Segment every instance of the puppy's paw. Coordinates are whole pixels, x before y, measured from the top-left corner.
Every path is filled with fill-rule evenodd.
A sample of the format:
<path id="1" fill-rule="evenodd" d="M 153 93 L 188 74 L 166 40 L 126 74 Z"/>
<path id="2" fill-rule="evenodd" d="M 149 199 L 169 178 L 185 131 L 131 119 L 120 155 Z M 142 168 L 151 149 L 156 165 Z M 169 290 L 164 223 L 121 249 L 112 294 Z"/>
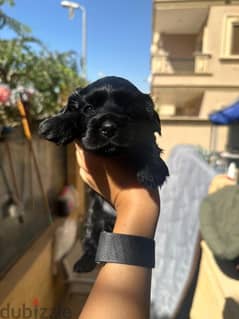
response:
<path id="1" fill-rule="evenodd" d="M 95 256 L 94 255 L 90 255 L 86 253 L 75 263 L 73 268 L 74 272 L 82 273 L 85 272 L 90 272 L 94 270 L 96 266 L 95 260 Z"/>

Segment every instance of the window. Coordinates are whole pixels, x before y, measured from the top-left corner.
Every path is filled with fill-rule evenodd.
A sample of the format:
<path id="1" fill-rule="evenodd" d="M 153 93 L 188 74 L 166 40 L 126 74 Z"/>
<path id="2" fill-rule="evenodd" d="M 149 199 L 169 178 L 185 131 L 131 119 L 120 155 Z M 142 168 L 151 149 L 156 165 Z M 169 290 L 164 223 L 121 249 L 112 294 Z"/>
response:
<path id="1" fill-rule="evenodd" d="M 226 16 L 225 21 L 223 33 L 222 46 L 222 58 L 227 58 L 231 59 L 235 58 L 239 59 L 239 16 Z"/>
<path id="2" fill-rule="evenodd" d="M 231 55 L 239 55 L 239 23 L 233 23 L 232 25 L 231 42 Z"/>

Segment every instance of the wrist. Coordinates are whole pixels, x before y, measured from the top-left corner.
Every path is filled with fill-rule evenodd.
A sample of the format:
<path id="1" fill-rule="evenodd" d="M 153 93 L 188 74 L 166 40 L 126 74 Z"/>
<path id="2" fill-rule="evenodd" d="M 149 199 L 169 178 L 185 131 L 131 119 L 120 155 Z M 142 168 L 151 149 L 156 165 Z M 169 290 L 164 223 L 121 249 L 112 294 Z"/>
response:
<path id="1" fill-rule="evenodd" d="M 154 236 L 157 223 L 159 217 L 160 205 L 158 193 L 153 193 L 143 189 L 139 190 L 130 193 L 127 189 L 127 196 L 122 196 L 118 201 L 117 206 L 116 204 L 117 217 L 113 232 L 118 233 L 145 237 L 149 238 L 153 238 Z"/>

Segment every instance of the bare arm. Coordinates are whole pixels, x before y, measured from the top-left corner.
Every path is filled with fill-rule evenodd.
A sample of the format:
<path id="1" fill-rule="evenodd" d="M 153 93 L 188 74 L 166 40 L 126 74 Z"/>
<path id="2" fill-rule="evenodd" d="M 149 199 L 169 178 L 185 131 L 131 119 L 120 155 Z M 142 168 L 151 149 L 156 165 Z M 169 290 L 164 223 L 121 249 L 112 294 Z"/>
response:
<path id="1" fill-rule="evenodd" d="M 78 147 L 77 152 L 78 162 L 80 166 L 80 173 L 84 181 L 113 204 L 116 209 L 117 215 L 116 223 L 113 231 L 117 233 L 121 233 L 141 236 L 153 238 L 159 214 L 159 200 L 157 192 L 150 192 L 137 183 L 135 176 L 130 168 L 123 167 L 119 162 L 116 164 L 110 160 L 102 160 L 84 152 Z M 149 319 L 150 297 L 151 269 L 140 267 L 110 263 L 106 263 L 101 269 L 91 292 L 80 316 L 80 319 L 120 319 L 124 318 Z"/>

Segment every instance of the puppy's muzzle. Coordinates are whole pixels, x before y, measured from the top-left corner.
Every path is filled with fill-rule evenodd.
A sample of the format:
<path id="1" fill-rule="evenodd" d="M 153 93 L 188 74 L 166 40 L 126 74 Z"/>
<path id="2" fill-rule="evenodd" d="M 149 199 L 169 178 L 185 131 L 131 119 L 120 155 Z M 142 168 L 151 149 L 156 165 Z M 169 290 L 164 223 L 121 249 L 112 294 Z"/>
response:
<path id="1" fill-rule="evenodd" d="M 105 120 L 101 125 L 99 130 L 100 134 L 106 137 L 107 138 L 109 138 L 114 137 L 117 131 L 118 126 L 117 123 L 111 120 Z"/>
<path id="2" fill-rule="evenodd" d="M 109 154 L 115 152 L 123 147 L 128 147 L 131 142 L 132 138 L 132 133 L 133 131 L 128 123 L 130 122 L 129 117 L 121 114 L 109 113 L 101 113 L 94 116 L 90 118 L 87 124 L 87 128 L 85 133 L 81 140 L 83 147 L 87 150 L 91 150 L 95 151 Z"/>
<path id="3" fill-rule="evenodd" d="M 111 113 L 104 113 L 102 114 L 98 114 L 90 119 L 87 126 L 88 126 L 88 132 L 90 135 L 93 134 L 99 134 L 99 139 L 103 138 L 105 140 L 109 140 L 117 136 L 122 133 L 122 129 L 125 130 L 125 129 L 128 125 L 129 121 L 128 117 L 124 115 Z"/>

